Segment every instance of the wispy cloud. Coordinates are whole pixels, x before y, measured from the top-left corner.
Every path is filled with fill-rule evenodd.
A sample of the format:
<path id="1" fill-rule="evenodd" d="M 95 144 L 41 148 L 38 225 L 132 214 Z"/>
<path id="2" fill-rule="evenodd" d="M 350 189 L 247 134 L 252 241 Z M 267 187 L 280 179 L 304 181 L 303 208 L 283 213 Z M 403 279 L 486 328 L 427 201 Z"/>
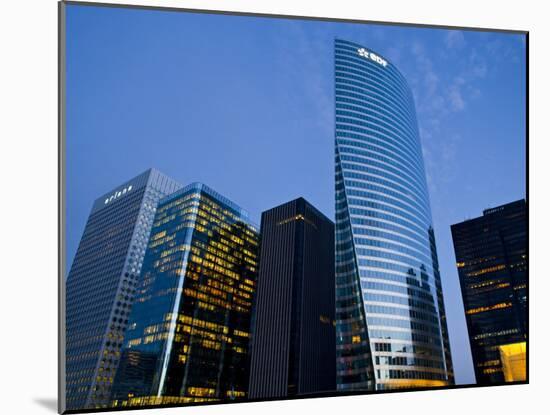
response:
<path id="1" fill-rule="evenodd" d="M 472 49 L 469 59 L 469 74 L 474 78 L 484 78 L 487 74 L 487 70 L 488 70 L 485 58 L 480 55 L 476 49 Z"/>
<path id="2" fill-rule="evenodd" d="M 438 194 L 446 190 L 459 173 L 458 154 L 463 138 L 458 134 L 451 132 L 445 127 L 455 114 L 467 110 L 469 100 L 474 99 L 481 96 L 481 91 L 475 81 L 487 75 L 486 65 L 479 55 L 466 51 L 466 62 L 461 61 L 458 55 L 464 54 L 467 47 L 466 40 L 462 32 L 454 31 L 448 33 L 444 39 L 445 44 L 449 51 L 447 55 L 439 55 L 433 50 L 428 50 L 420 41 L 412 41 L 410 48 L 411 59 L 414 63 L 414 71 L 409 74 L 418 112 L 419 127 L 426 170 L 427 182 L 431 192 Z M 449 65 L 449 60 L 459 64 Z"/>
<path id="3" fill-rule="evenodd" d="M 304 94 L 316 108 L 315 113 L 319 115 L 314 119 L 320 129 L 328 134 L 332 134 L 332 124 L 326 121 L 333 118 L 333 98 L 330 92 L 331 78 L 327 78 L 325 68 L 330 66 L 330 57 L 323 53 L 325 47 L 321 33 L 316 37 L 312 29 L 306 30 L 300 21 L 289 21 L 284 25 L 285 35 L 280 37 L 279 41 L 281 45 L 276 49 L 282 52 L 279 57 L 280 68 L 288 73 L 289 77 L 293 78 L 295 83 L 300 89 L 288 91 L 290 104 L 295 101 L 294 94 Z M 293 39 L 293 49 L 286 47 L 289 37 Z"/>
<path id="4" fill-rule="evenodd" d="M 448 97 L 450 101 L 451 109 L 456 112 L 457 111 L 461 111 L 465 109 L 466 105 L 463 95 L 462 87 L 465 82 L 464 78 L 460 77 L 456 77 L 453 82 L 449 87 Z"/>
<path id="5" fill-rule="evenodd" d="M 517 38 L 522 47 L 519 49 L 515 47 L 509 42 L 505 42 L 500 38 L 487 34 L 487 40 L 483 52 L 489 55 L 495 63 L 505 62 L 509 63 L 512 62 L 516 64 L 522 62 L 523 58 L 522 54 L 526 45 L 526 36 L 518 36 Z"/>
<path id="6" fill-rule="evenodd" d="M 436 89 L 438 84 L 439 78 L 433 69 L 433 64 L 431 60 L 428 56 L 426 52 L 425 48 L 423 44 L 419 42 L 413 42 L 411 49 L 412 53 L 415 58 L 418 68 L 418 69 L 424 73 L 424 79 L 425 83 L 428 88 L 428 93 L 433 93 Z"/>
<path id="7" fill-rule="evenodd" d="M 451 30 L 447 32 L 447 33 L 444 40 L 445 44 L 446 45 L 448 49 L 462 48 L 464 47 L 466 43 L 464 35 L 462 31 L 455 30 Z"/>
<path id="8" fill-rule="evenodd" d="M 445 105 L 444 98 L 440 90 L 440 77 L 434 69 L 434 65 L 423 44 L 419 42 L 413 42 L 410 49 L 417 68 L 417 75 L 412 79 L 413 88 L 417 102 L 418 112 L 431 113 L 442 111 Z"/>

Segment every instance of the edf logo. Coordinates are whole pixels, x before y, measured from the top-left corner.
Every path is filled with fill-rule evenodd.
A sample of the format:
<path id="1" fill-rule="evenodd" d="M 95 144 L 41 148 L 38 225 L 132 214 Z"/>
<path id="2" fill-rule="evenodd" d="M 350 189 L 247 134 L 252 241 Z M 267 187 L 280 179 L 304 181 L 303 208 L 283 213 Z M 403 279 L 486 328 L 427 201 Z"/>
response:
<path id="1" fill-rule="evenodd" d="M 361 48 L 357 50 L 358 54 L 363 57 L 371 60 L 383 66 L 384 67 L 386 67 L 388 63 L 387 62 L 386 60 L 380 57 L 372 52 L 370 52 L 364 48 Z"/>

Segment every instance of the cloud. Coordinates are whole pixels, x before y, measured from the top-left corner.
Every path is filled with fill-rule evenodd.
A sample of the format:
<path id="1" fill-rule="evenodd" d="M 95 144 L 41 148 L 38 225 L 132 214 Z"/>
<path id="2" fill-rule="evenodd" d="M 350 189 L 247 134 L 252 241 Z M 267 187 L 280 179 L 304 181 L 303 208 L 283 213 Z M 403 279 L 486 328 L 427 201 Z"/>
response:
<path id="1" fill-rule="evenodd" d="M 465 102 L 463 98 L 461 93 L 460 88 L 455 85 L 452 85 L 449 92 L 449 97 L 453 111 L 460 111 L 464 109 L 465 107 Z"/>
<path id="2" fill-rule="evenodd" d="M 466 42 L 462 31 L 455 30 L 451 30 L 449 31 L 448 31 L 444 41 L 448 49 L 459 49 L 465 46 Z"/>
<path id="3" fill-rule="evenodd" d="M 304 24 L 298 21 L 287 21 L 284 25 L 284 36 L 280 36 L 277 40 L 279 43 L 277 49 L 280 53 L 278 60 L 281 70 L 285 71 L 290 79 L 297 88 L 288 91 L 289 105 L 293 105 L 296 94 L 303 94 L 315 107 L 316 116 L 314 122 L 319 128 L 329 135 L 333 132 L 331 123 L 326 121 L 333 118 L 333 97 L 330 89 L 331 79 L 326 74 L 325 68 L 329 67 L 331 63 L 331 57 L 324 52 L 326 47 L 322 32 L 315 32 L 311 30 L 306 30 Z M 289 36 L 292 40 L 294 48 L 288 49 Z"/>
<path id="4" fill-rule="evenodd" d="M 414 92 L 418 112 L 425 117 L 442 119 L 450 114 L 463 111 L 467 108 L 468 100 L 479 98 L 482 94 L 476 84 L 477 80 L 485 78 L 488 71 L 488 67 L 485 58 L 474 49 L 462 54 L 466 56 L 465 60 L 456 58 L 454 65 L 447 65 L 444 71 L 437 70 L 436 62 L 445 66 L 447 57 L 443 61 L 433 60 L 439 56 L 429 52 L 421 42 L 413 41 L 410 48 L 410 52 L 415 63 L 416 71 L 412 78 L 411 86 Z M 459 31 L 449 31 L 444 39 L 448 47 L 457 48 L 464 48 L 466 44 L 463 33 Z"/>
<path id="5" fill-rule="evenodd" d="M 410 78 L 418 112 L 419 131 L 421 139 L 428 188 L 430 192 L 435 194 L 448 191 L 449 184 L 453 182 L 460 171 L 458 163 L 458 152 L 460 148 L 461 137 L 451 131 L 446 127 L 455 114 L 467 110 L 467 101 L 475 95 L 480 95 L 482 91 L 471 85 L 482 75 L 484 62 L 477 56 L 472 56 L 472 60 L 479 68 L 473 71 L 469 66 L 469 54 L 465 63 L 456 57 L 452 66 L 448 64 L 449 55 L 443 57 L 433 50 L 427 50 L 422 43 L 413 41 L 409 49 L 411 58 L 414 63 L 414 70 Z M 462 48 L 466 47 L 465 43 L 462 38 L 462 33 L 458 32 L 448 36 L 444 39 L 449 47 Z"/>
<path id="6" fill-rule="evenodd" d="M 464 110 L 466 106 L 466 103 L 463 97 L 462 87 L 465 83 L 465 80 L 461 77 L 456 77 L 449 88 L 448 96 L 451 105 L 451 109 L 456 112 Z"/>
<path id="7" fill-rule="evenodd" d="M 503 62 L 508 63 L 512 62 L 516 64 L 524 62 L 524 49 L 526 45 L 526 36 L 521 34 L 511 35 L 515 37 L 522 47 L 521 50 L 513 46 L 508 42 L 504 43 L 501 38 L 496 37 L 494 34 L 488 34 L 485 44 L 484 50 L 494 61 L 499 63 Z"/>
<path id="8" fill-rule="evenodd" d="M 470 55 L 469 60 L 469 73 L 472 77 L 477 78 L 485 78 L 488 69 L 486 62 L 484 58 L 480 56 L 476 49 L 473 49 Z"/>
<path id="9" fill-rule="evenodd" d="M 415 81 L 416 86 L 414 90 L 417 102 L 418 111 L 428 113 L 435 111 L 440 111 L 444 106 L 444 99 L 440 92 L 440 78 L 434 69 L 433 63 L 422 44 L 414 41 L 410 49 L 415 61 L 419 76 Z"/>
<path id="10" fill-rule="evenodd" d="M 460 171 L 458 163 L 458 152 L 461 146 L 462 139 L 460 135 L 456 134 L 449 135 L 442 130 L 438 124 L 429 119 L 427 128 L 420 127 L 420 132 L 422 144 L 422 151 L 424 160 L 427 183 L 430 193 L 436 194 L 441 191 L 446 192 L 451 184 L 456 178 Z"/>
<path id="11" fill-rule="evenodd" d="M 397 66 L 400 64 L 402 55 L 402 49 L 394 46 L 389 48 L 386 53 L 387 58 Z"/>
<path id="12" fill-rule="evenodd" d="M 476 99 L 480 98 L 482 94 L 480 89 L 476 87 L 469 85 L 468 84 L 467 89 L 468 93 L 470 98 L 475 99 Z"/>

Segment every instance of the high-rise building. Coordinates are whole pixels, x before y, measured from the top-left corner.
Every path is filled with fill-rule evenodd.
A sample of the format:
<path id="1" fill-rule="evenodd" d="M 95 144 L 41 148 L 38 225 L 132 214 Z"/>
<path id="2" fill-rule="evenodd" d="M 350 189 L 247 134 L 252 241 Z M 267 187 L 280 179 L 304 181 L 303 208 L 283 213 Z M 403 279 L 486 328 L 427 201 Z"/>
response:
<path id="1" fill-rule="evenodd" d="M 108 403 L 113 379 L 119 360 L 120 350 L 125 332 L 146 245 L 159 199 L 181 187 L 178 183 L 157 171 L 151 169 L 99 197 L 94 203 L 66 281 L 66 409 L 77 409 L 103 407 Z"/>
<path id="2" fill-rule="evenodd" d="M 451 226 L 457 264 L 477 384 L 484 385 L 526 380 L 527 299 L 527 207 L 524 199 L 500 206 L 485 210 L 483 216 L 462 222 Z"/>
<path id="3" fill-rule="evenodd" d="M 203 184 L 194 183 L 168 196 L 159 203 L 145 255 L 141 278 L 124 341 L 121 360 L 115 379 L 111 402 L 116 407 L 169 404 L 245 398 L 248 390 L 248 352 L 252 306 L 258 271 L 259 234 L 250 222 L 247 213 L 234 203 Z"/>
<path id="4" fill-rule="evenodd" d="M 440 276 L 422 153 L 413 97 L 406 80 L 393 64 L 379 54 L 359 44 L 337 39 L 335 43 L 335 76 L 336 252 L 336 324 L 337 346 L 337 386 L 339 390 L 382 390 L 400 388 L 445 386 L 454 382 Z"/>
<path id="5" fill-rule="evenodd" d="M 263 398 L 286 397 L 306 394 L 335 391 L 335 330 L 334 325 L 335 303 L 334 258 L 334 224 L 325 216 L 303 198 L 299 198 L 264 212 L 261 221 L 261 245 L 260 266 L 252 335 L 249 398 Z"/>

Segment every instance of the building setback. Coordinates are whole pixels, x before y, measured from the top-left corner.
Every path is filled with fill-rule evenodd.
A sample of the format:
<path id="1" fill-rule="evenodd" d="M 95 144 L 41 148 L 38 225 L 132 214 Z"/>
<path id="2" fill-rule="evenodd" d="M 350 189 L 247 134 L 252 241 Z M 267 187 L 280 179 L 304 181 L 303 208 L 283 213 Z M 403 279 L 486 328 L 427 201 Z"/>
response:
<path id="1" fill-rule="evenodd" d="M 337 377 L 338 390 L 384 390 L 398 388 L 446 386 L 454 382 L 443 296 L 422 153 L 413 97 L 405 78 L 391 62 L 364 46 L 338 38 L 335 42 L 335 101 L 336 297 Z"/>
<path id="2" fill-rule="evenodd" d="M 181 187 L 178 183 L 157 171 L 150 169 L 98 198 L 93 205 L 66 281 L 66 409 L 96 408 L 105 407 L 109 398 L 113 379 L 119 360 L 120 349 L 126 328 L 146 245 L 159 199 Z"/>
<path id="3" fill-rule="evenodd" d="M 262 213 L 260 269 L 255 307 L 250 372 L 250 399 L 285 397 L 322 392 L 335 391 L 335 339 L 334 316 L 335 311 L 334 260 L 334 224 L 302 197 Z"/>
<path id="4" fill-rule="evenodd" d="M 451 226 L 471 348 L 477 384 L 484 385 L 526 380 L 527 299 L 527 208 L 525 200 L 520 200 L 484 211 L 483 216 L 460 223 Z"/>
<path id="5" fill-rule="evenodd" d="M 252 303 L 256 287 L 259 238 L 256 228 L 249 222 L 247 213 L 232 202 L 203 184 L 194 183 L 163 199 L 157 210 L 145 256 L 141 280 L 123 346 L 121 361 L 115 380 L 112 396 L 112 403 L 114 407 L 153 405 L 245 398 L 248 390 L 248 351 Z"/>

